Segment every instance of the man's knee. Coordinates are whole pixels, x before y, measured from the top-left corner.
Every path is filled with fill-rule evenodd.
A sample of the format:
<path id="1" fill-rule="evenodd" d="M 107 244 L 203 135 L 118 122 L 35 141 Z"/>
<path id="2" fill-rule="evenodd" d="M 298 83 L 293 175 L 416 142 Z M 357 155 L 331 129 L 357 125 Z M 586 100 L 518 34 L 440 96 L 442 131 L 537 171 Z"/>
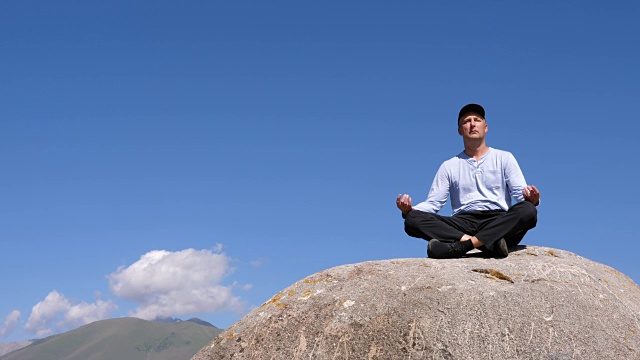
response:
<path id="1" fill-rule="evenodd" d="M 525 201 L 519 204 L 521 208 L 519 210 L 520 218 L 523 224 L 526 224 L 528 228 L 532 228 L 536 226 L 537 222 L 537 209 L 535 205 L 528 201 Z"/>
<path id="2" fill-rule="evenodd" d="M 425 225 L 425 221 L 427 222 L 433 219 L 434 214 L 415 210 L 411 210 L 408 214 L 405 215 L 405 219 L 404 223 L 405 231 L 409 236 L 416 237 L 423 237 L 423 233 L 422 229 Z"/>
<path id="3" fill-rule="evenodd" d="M 413 236 L 414 231 L 413 230 L 418 228 L 419 226 L 419 222 L 417 218 L 417 215 L 415 210 L 411 210 L 410 212 L 405 215 L 404 224 L 405 227 L 405 231 L 408 235 Z"/>

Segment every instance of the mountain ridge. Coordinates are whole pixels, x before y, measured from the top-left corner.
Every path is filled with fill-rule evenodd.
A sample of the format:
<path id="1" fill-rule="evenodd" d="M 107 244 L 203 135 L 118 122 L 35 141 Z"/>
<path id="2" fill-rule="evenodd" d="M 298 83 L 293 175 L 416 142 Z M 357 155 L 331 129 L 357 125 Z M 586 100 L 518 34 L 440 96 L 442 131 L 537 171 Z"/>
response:
<path id="1" fill-rule="evenodd" d="M 6 342 L 0 342 L 0 356 L 7 354 L 11 352 L 27 346 L 33 343 L 35 341 L 33 340 L 22 340 L 24 341 Z"/>
<path id="2" fill-rule="evenodd" d="M 67 332 L 34 341 L 29 345 L 0 356 L 0 360 L 85 360 L 89 358 L 97 360 L 143 359 L 168 360 L 183 358 L 188 359 L 222 330 L 202 320 L 194 318 L 186 321 L 181 320 L 170 322 L 149 321 L 136 318 L 117 318 L 97 321 Z"/>

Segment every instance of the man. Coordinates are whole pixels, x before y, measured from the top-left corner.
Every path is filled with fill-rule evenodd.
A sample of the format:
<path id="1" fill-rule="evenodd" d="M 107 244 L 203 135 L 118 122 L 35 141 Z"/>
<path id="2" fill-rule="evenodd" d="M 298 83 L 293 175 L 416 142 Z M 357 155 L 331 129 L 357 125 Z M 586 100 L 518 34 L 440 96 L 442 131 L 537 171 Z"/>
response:
<path id="1" fill-rule="evenodd" d="M 483 107 L 477 104 L 468 104 L 461 108 L 458 117 L 458 133 L 463 137 L 464 151 L 440 165 L 426 200 L 413 207 L 411 197 L 407 194 L 398 195 L 396 203 L 405 221 L 405 230 L 408 235 L 428 240 L 427 254 L 431 258 L 451 258 L 460 257 L 475 247 L 496 257 L 507 257 L 508 248 L 517 245 L 522 239 L 528 230 L 534 228 L 537 222 L 537 208 L 540 198 L 540 193 L 534 185 L 527 185 L 517 162 L 511 153 L 488 147 L 485 138 L 488 128 Z M 436 215 L 450 195 L 453 212 L 451 217 Z M 511 206 L 513 197 L 515 205 Z"/>

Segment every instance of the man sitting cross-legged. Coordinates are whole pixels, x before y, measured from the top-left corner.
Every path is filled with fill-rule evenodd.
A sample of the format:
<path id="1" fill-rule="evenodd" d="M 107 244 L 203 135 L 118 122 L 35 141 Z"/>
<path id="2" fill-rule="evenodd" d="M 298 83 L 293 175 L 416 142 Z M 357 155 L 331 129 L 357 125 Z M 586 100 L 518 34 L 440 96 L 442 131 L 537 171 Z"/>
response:
<path id="1" fill-rule="evenodd" d="M 437 172 L 426 201 L 413 206 L 411 197 L 407 194 L 397 195 L 396 204 L 405 220 L 405 230 L 408 235 L 428 240 L 427 255 L 432 258 L 449 258 L 460 257 L 475 247 L 499 257 L 508 256 L 508 248 L 517 245 L 528 231 L 537 225 L 537 207 L 541 194 L 535 186 L 526 184 L 523 174 L 514 156 L 509 152 L 491 148 L 486 145 L 485 138 L 488 128 L 485 118 L 485 110 L 478 104 L 468 104 L 461 109 L 458 116 L 458 133 L 463 137 L 464 151 L 443 163 Z M 436 214 L 446 202 L 450 195 L 453 212 L 452 216 L 441 216 Z M 512 206 L 512 197 L 516 203 Z"/>

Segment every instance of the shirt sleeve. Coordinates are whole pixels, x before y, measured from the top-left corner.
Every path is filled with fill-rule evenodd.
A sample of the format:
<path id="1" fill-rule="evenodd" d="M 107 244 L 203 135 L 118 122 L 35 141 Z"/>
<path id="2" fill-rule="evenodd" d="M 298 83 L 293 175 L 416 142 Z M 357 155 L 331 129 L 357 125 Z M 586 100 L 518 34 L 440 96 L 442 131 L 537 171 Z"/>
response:
<path id="1" fill-rule="evenodd" d="M 505 171 L 505 180 L 511 196 L 517 203 L 521 202 L 525 200 L 522 191 L 527 185 L 523 174 L 514 156 L 509 152 L 505 159 L 505 163 L 504 167 Z"/>
<path id="2" fill-rule="evenodd" d="M 450 192 L 450 177 L 447 171 L 444 163 L 443 163 L 436 174 L 431 187 L 427 198 L 425 201 L 413 206 L 413 209 L 431 213 L 436 213 L 443 207 L 447 200 Z"/>

